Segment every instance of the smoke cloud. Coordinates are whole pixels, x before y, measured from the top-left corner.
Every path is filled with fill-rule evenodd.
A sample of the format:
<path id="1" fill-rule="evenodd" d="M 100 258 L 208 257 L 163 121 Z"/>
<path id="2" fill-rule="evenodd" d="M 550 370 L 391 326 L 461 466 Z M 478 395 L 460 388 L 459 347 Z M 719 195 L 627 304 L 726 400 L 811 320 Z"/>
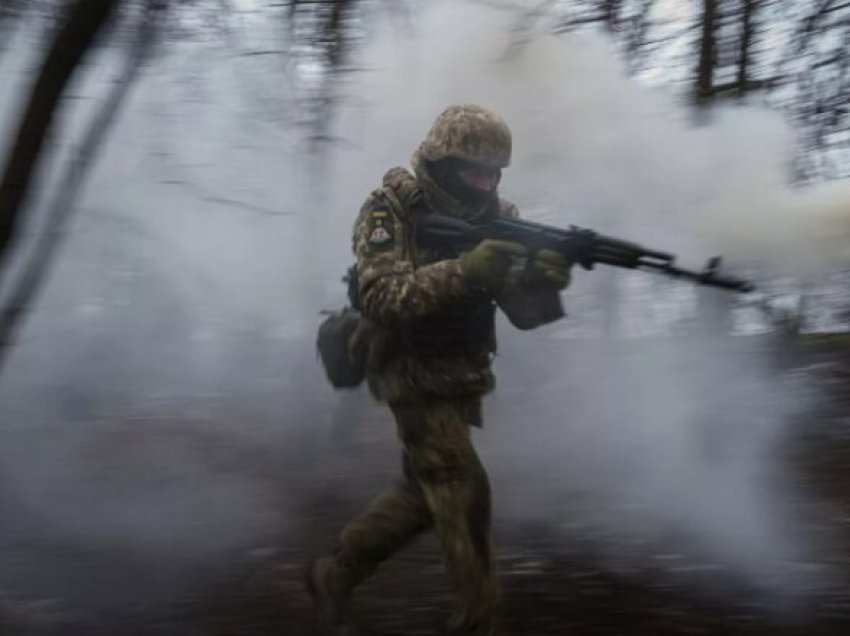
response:
<path id="1" fill-rule="evenodd" d="M 562 225 L 576 223 L 680 253 L 695 268 L 705 256 L 724 252 L 731 264 L 759 262 L 776 274 L 792 271 L 826 272 L 846 255 L 850 194 L 847 184 L 802 188 L 790 186 L 794 135 L 779 115 L 747 106 L 713 110 L 710 121 L 699 126 L 686 106 L 629 78 L 609 41 L 597 37 L 537 35 L 517 43 L 509 15 L 458 3 L 437 3 L 420 15 L 414 33 L 401 35 L 390 28 L 377 32 L 347 86 L 337 134 L 352 146 L 336 153 L 334 226 L 347 226 L 354 206 L 391 163 L 405 163 L 436 115 L 449 103 L 476 102 L 503 114 L 514 132 L 514 158 L 502 181 L 502 195 L 517 202 L 526 217 Z M 497 482 L 497 507 L 505 518 L 544 519 L 563 526 L 570 539 L 590 533 L 619 564 L 647 558 L 647 544 L 665 545 L 671 534 L 687 539 L 675 543 L 766 588 L 785 591 L 804 585 L 795 565 L 807 552 L 788 513 L 788 482 L 778 457 L 789 427 L 811 403 L 811 386 L 777 373 L 765 351 L 747 341 L 720 342 L 694 328 L 694 290 L 632 275 L 579 271 L 564 301 L 573 315 L 564 323 L 527 335 L 501 329 L 500 388 L 490 403 L 490 428 L 480 438 Z M 601 316 L 586 298 L 602 289 L 627 290 L 643 299 L 643 310 L 623 304 L 615 322 L 619 334 L 650 336 L 639 340 L 573 340 L 581 332 L 570 325 L 581 321 L 588 336 L 605 332 Z M 690 322 L 688 335 L 671 339 L 651 337 L 679 333 L 675 325 Z"/>
<path id="2" fill-rule="evenodd" d="M 243 55 L 281 36 L 260 16 L 245 13 L 227 50 L 201 39 L 176 44 L 148 70 L 97 167 L 51 283 L 28 321 L 0 384 L 2 498 L 28 519 L 73 542 L 116 545 L 161 557 L 178 554 L 197 560 L 274 540 L 293 523 L 291 502 L 304 496 L 305 482 L 270 482 L 255 462 L 272 462 L 268 449 L 332 464 L 320 442 L 338 399 L 325 385 L 312 346 L 319 310 L 345 302 L 339 277 L 350 261 L 350 229 L 362 201 L 392 165 L 405 165 L 436 115 L 449 103 L 475 102 L 498 111 L 513 128 L 515 153 L 501 190 L 527 217 L 561 225 L 576 223 L 683 254 L 683 264 L 698 267 L 704 257 L 723 252 L 732 264 L 759 262 L 783 272 L 803 265 L 819 272 L 845 256 L 850 223 L 850 192 L 845 184 L 796 190 L 788 185 L 793 136 L 778 115 L 751 108 L 718 109 L 707 125 L 695 126 L 686 107 L 629 79 L 610 44 L 598 37 L 540 35 L 512 46 L 512 24 L 507 14 L 458 2 L 432 2 L 409 29 L 380 20 L 339 87 L 332 143 L 317 162 L 304 141 L 291 82 L 310 82 L 310 73 L 281 82 L 279 58 Z M 495 485 L 497 521 L 542 520 L 572 540 L 593 544 L 616 565 L 639 563 L 672 535 L 711 564 L 722 564 L 762 586 L 798 585 L 790 564 L 805 558 L 806 548 L 788 515 L 777 449 L 811 395 L 805 383 L 776 373 L 753 346 L 698 337 L 601 340 L 601 314 L 592 300 L 601 290 L 632 289 L 659 310 L 620 308 L 615 332 L 659 336 L 696 318 L 691 288 L 582 270 L 565 299 L 570 318 L 534 334 L 518 334 L 501 325 L 500 390 L 487 402 L 488 426 L 478 437 Z M 373 493 L 369 476 L 348 475 L 354 499 Z M 91 76 L 80 109 L 109 81 L 105 73 Z M 216 460 L 222 447 L 236 448 L 243 464 Z M 13 572 L 0 575 L 0 587 L 20 585 Z M 60 154 L 72 149 L 67 131 L 56 142 Z M 45 587 L 37 568 L 28 584 Z"/>

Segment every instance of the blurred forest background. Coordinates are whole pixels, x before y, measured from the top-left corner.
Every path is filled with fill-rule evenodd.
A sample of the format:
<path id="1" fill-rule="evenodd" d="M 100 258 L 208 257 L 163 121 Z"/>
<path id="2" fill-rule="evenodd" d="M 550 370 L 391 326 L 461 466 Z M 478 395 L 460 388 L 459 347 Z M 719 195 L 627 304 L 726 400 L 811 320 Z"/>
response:
<path id="1" fill-rule="evenodd" d="M 26 50 L 28 75 L 13 82 L 6 76 L 2 130 L 6 131 L 0 203 L 0 248 L 4 287 L 0 340 L 4 358 L 51 268 L 80 203 L 81 194 L 140 73 L 166 73 L 163 59 L 178 54 L 187 41 L 201 41 L 243 61 L 242 66 L 264 74 L 263 84 L 252 77 L 237 88 L 262 105 L 260 116 L 292 132 L 304 162 L 320 166 L 322 154 L 352 141 L 335 137 L 332 123 L 338 105 L 347 98 L 340 78 L 364 72 L 354 56 L 380 20 L 392 20 L 398 32 L 416 32 L 418 3 L 366 0 L 268 2 L 230 0 L 112 1 L 67 2 L 4 0 L 0 9 L 0 61 L 11 74 L 9 57 Z M 776 109 L 793 126 L 797 147 L 788 169 L 788 182 L 801 185 L 850 177 L 850 93 L 848 4 L 840 1 L 722 0 L 624 0 L 525 2 L 480 2 L 510 14 L 515 25 L 510 47 L 519 47 L 536 33 L 603 32 L 614 40 L 629 70 L 639 80 L 673 93 L 691 108 L 697 125 L 710 121 L 713 106 L 732 102 Z M 835 295 L 796 280 L 780 292 L 751 301 L 770 322 L 779 322 L 784 329 L 843 330 L 849 323 L 840 310 L 823 319 L 818 303 Z M 85 109 L 71 109 L 85 82 L 104 81 L 87 68 L 117 64 L 110 86 L 85 97 Z M 256 214 L 278 214 L 282 211 L 223 194 L 201 194 L 236 209 Z M 192 69 L 181 69 L 183 82 L 200 84 Z M 85 124 L 70 125 L 79 110 L 87 110 Z M 262 36 L 254 25 L 263 23 Z M 198 184 L 179 182 L 188 189 Z"/>
<path id="2" fill-rule="evenodd" d="M 516 160 L 503 183 L 528 217 L 564 225 L 573 221 L 681 254 L 683 266 L 729 248 L 731 273 L 753 277 L 759 291 L 739 297 L 630 272 L 579 272 L 565 299 L 569 320 L 521 338 L 500 326 L 499 389 L 490 402 L 480 446 L 492 473 L 509 634 L 607 633 L 841 634 L 850 626 L 850 535 L 848 531 L 850 273 L 846 238 L 850 220 L 850 1 L 831 0 L 0 0 L 0 632 L 12 634 L 311 634 L 299 570 L 309 555 L 331 546 L 336 528 L 396 474 L 396 446 L 388 419 L 362 391 L 332 394 L 315 359 L 314 338 L 320 310 L 342 305 L 351 221 L 383 170 L 406 160 L 445 100 L 478 92 L 514 125 Z M 363 590 L 356 622 L 365 635 L 433 633 L 448 603 L 433 542 L 400 556 Z M 441 84 L 437 73 L 465 66 L 467 53 L 484 79 L 460 71 Z M 502 94 L 481 88 L 490 77 L 505 78 Z M 415 44 L 426 63 L 404 72 Z M 512 81 L 533 91 L 511 101 Z M 714 217 L 691 226 L 685 217 Z"/>

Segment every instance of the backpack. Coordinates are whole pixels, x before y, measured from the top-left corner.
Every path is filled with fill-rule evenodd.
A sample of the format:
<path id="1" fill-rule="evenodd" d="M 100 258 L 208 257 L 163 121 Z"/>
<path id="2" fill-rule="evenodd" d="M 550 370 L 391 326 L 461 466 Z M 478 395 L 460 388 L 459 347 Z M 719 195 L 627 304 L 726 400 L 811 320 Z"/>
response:
<path id="1" fill-rule="evenodd" d="M 341 310 L 326 312 L 326 317 L 319 326 L 316 343 L 319 356 L 328 379 L 332 386 L 337 389 L 355 388 L 361 384 L 365 377 L 366 357 L 362 347 L 353 347 L 356 335 L 363 321 L 359 311 L 347 307 Z"/>

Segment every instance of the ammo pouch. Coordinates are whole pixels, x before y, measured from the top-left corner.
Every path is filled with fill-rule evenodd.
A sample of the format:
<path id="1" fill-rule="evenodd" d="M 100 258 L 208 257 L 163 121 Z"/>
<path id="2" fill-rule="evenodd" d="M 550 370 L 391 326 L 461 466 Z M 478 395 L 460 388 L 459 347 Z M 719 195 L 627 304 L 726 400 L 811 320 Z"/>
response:
<path id="1" fill-rule="evenodd" d="M 360 385 L 364 379 L 369 348 L 361 345 L 364 322 L 359 311 L 349 308 L 338 311 L 329 312 L 319 327 L 316 341 L 318 352 L 328 379 L 334 388 L 354 388 Z"/>
<path id="2" fill-rule="evenodd" d="M 513 326 L 521 330 L 530 330 L 555 321 L 566 315 L 558 292 L 546 286 L 536 287 L 516 287 L 501 292 L 496 298 L 497 303 Z"/>

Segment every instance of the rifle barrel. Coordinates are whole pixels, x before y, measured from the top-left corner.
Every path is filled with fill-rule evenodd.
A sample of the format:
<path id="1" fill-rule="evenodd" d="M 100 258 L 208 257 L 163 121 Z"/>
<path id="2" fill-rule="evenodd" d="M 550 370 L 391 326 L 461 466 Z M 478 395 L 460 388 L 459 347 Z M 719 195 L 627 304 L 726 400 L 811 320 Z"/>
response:
<path id="1" fill-rule="evenodd" d="M 755 289 L 753 284 L 742 279 L 718 275 L 716 269 L 699 272 L 679 267 L 671 263 L 664 264 L 651 262 L 642 262 L 637 266 L 641 269 L 653 270 L 673 278 L 682 278 L 703 285 L 747 293 Z"/>
<path id="2" fill-rule="evenodd" d="M 533 252 L 539 249 L 555 249 L 586 269 L 592 269 L 594 264 L 604 264 L 620 268 L 650 270 L 674 278 L 681 278 L 698 284 L 742 292 L 752 292 L 755 286 L 745 280 L 719 275 L 720 257 L 711 258 L 702 271 L 689 270 L 675 265 L 675 256 L 671 253 L 650 249 L 636 243 L 603 235 L 589 229 L 574 226 L 564 229 L 526 220 L 510 219 L 501 219 L 483 224 L 472 224 L 460 219 L 433 213 L 420 217 L 417 238 L 426 247 L 465 249 L 487 238 L 519 241 Z"/>

